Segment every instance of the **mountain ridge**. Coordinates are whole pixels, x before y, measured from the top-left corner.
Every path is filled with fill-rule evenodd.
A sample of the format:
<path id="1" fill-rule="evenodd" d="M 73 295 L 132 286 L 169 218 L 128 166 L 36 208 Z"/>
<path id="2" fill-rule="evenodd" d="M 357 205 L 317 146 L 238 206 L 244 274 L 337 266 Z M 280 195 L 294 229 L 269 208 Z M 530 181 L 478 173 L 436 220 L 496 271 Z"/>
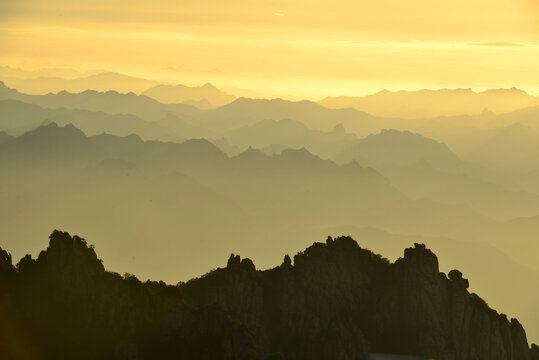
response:
<path id="1" fill-rule="evenodd" d="M 173 286 L 160 282 L 142 282 L 130 274 L 120 275 L 106 271 L 93 248 L 82 238 L 54 230 L 47 248 L 35 260 L 28 254 L 15 267 L 8 252 L 0 248 L 0 287 L 9 311 L 20 318 L 20 326 L 14 333 L 7 322 L 0 323 L 0 337 L 5 345 L 0 352 L 14 360 L 21 359 L 13 334 L 26 343 L 27 349 L 51 357 L 87 359 L 109 358 L 126 359 L 135 356 L 141 359 L 158 358 L 267 359 L 338 359 L 363 358 L 370 353 L 413 355 L 446 360 L 454 359 L 469 360 L 539 360 L 539 347 L 528 344 L 525 332 L 519 322 L 493 310 L 478 296 L 467 291 L 468 282 L 459 270 L 451 270 L 448 275 L 439 272 L 437 256 L 420 243 L 404 250 L 404 256 L 393 263 L 361 247 L 350 237 L 328 237 L 325 243 L 315 243 L 291 258 L 286 254 L 281 265 L 268 270 L 258 271 L 250 259 L 231 254 L 225 268 L 218 268 L 201 277 Z"/>

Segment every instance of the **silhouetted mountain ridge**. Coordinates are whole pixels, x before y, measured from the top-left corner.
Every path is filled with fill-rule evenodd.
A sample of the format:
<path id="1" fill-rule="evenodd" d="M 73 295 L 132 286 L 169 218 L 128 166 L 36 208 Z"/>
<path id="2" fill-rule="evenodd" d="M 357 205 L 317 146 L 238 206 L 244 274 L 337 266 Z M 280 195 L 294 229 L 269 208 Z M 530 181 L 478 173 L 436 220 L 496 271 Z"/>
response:
<path id="1" fill-rule="evenodd" d="M 362 359 L 369 353 L 411 355 L 446 360 L 454 359 L 471 360 L 539 360 L 539 347 L 528 345 L 525 332 L 519 322 L 493 310 L 479 296 L 468 293 L 468 282 L 457 269 L 447 275 L 439 272 L 437 257 L 421 243 L 404 250 L 404 256 L 394 263 L 358 246 L 350 237 L 327 238 L 326 243 L 316 243 L 291 258 L 286 255 L 281 266 L 259 272 L 252 261 L 233 254 L 229 258 L 226 267 L 214 270 L 202 277 L 174 286 L 148 281 L 143 283 L 129 273 L 124 276 L 105 271 L 93 248 L 82 238 L 58 231 L 51 233 L 49 247 L 34 260 L 28 254 L 14 267 L 9 253 L 0 248 L 0 288 L 5 309 L 11 316 L 0 324 L 0 356 L 14 360 L 25 359 L 28 352 L 47 358 L 113 359 L 185 359 Z M 17 319 L 18 327 L 8 319 Z"/>

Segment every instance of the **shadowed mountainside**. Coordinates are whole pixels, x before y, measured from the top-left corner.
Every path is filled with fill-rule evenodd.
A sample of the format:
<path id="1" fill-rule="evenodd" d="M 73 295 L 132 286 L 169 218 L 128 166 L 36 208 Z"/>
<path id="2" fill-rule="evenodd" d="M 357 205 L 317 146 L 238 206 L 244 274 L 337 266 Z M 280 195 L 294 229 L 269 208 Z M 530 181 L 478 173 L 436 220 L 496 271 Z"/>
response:
<path id="1" fill-rule="evenodd" d="M 350 237 L 328 238 L 326 243 L 315 243 L 292 259 L 287 254 L 281 265 L 269 270 L 257 271 L 252 261 L 232 254 L 225 268 L 218 268 L 200 278 L 173 286 L 160 282 L 141 282 L 132 275 L 121 276 L 105 270 L 94 250 L 84 239 L 54 230 L 48 248 L 34 260 L 27 255 L 14 267 L 10 254 L 0 248 L 0 344 L 0 356 L 14 360 L 35 358 L 121 359 L 363 359 L 370 353 L 412 355 L 445 360 L 539 360 L 539 348 L 533 344 L 530 350 L 525 332 L 519 322 L 493 310 L 478 296 L 468 292 L 468 282 L 458 270 L 452 270 L 448 276 L 439 272 L 437 257 L 421 243 L 406 249 L 403 257 L 393 263 L 359 246 Z"/>

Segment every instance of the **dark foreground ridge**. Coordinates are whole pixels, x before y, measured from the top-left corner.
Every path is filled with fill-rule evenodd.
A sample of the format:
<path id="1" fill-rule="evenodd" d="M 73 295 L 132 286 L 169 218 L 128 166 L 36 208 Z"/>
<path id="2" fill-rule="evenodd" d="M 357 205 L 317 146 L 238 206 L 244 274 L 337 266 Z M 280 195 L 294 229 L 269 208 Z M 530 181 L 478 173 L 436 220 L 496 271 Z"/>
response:
<path id="1" fill-rule="evenodd" d="M 0 249 L 0 359 L 252 359 L 363 359 L 374 353 L 409 355 L 445 360 L 539 360 L 539 347 L 528 345 L 525 332 L 519 322 L 493 311 L 478 295 L 468 293 L 468 281 L 455 269 L 448 276 L 439 272 L 437 257 L 421 243 L 405 250 L 404 257 L 392 264 L 382 257 L 360 247 L 350 237 L 328 238 L 326 243 L 316 243 L 291 259 L 286 255 L 282 265 L 266 271 L 257 271 L 251 260 L 231 255 L 226 268 L 217 269 L 200 278 L 175 286 L 166 285 L 162 282 L 140 282 L 135 276 L 107 272 L 93 250 L 83 239 L 56 230 L 50 237 L 50 246 L 35 259 L 26 256 L 14 267 L 10 254 Z"/>

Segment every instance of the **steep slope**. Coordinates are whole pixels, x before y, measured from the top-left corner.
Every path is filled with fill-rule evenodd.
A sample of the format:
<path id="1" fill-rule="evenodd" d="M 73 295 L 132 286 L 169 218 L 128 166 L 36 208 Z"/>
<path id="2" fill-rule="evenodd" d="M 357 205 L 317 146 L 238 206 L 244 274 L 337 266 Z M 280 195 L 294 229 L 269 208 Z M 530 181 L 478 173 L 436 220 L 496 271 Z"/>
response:
<path id="1" fill-rule="evenodd" d="M 326 244 L 317 243 L 295 256 L 293 267 L 289 257 L 277 268 L 258 274 L 249 259 L 240 260 L 239 256 L 231 256 L 226 269 L 219 269 L 203 278 L 189 282 L 182 288 L 193 301 L 208 305 L 217 303 L 252 329 L 261 349 L 272 350 L 276 348 L 290 358 L 361 358 L 358 354 L 371 352 L 413 355 L 439 359 L 530 359 L 530 352 L 522 326 L 514 319 L 509 322 L 506 317 L 490 309 L 477 295 L 467 293 L 468 282 L 458 270 L 450 271 L 448 280 L 445 274 L 439 272 L 437 257 L 420 243 L 405 250 L 404 256 L 392 264 L 370 252 L 362 249 L 350 238 L 327 239 Z M 298 350 L 298 343 L 308 345 Z"/>
<path id="2" fill-rule="evenodd" d="M 121 359 L 137 358 L 144 359 L 231 359 L 255 359 L 254 341 L 246 328 L 231 319 L 218 308 L 197 308 L 186 304 L 178 288 L 161 283 L 142 283 L 135 277 L 128 275 L 122 278 L 119 274 L 107 272 L 91 247 L 82 238 L 56 231 L 50 237 L 50 242 L 46 251 L 42 251 L 35 260 L 28 255 L 19 262 L 16 269 L 11 263 L 11 256 L 0 248 L 0 314 L 3 320 L 0 324 L 0 356 L 5 359 L 20 360 L 36 357 L 46 359 Z"/>
<path id="3" fill-rule="evenodd" d="M 292 259 L 287 254 L 282 265 L 269 270 L 257 271 L 252 261 L 232 254 L 225 268 L 219 268 L 200 278 L 170 287 L 161 282 L 141 282 L 132 275 L 121 276 L 105 271 L 93 248 L 79 237 L 56 231 L 51 234 L 48 248 L 35 259 L 27 255 L 14 268 L 10 253 L 0 249 L 1 314 L 10 314 L 0 325 L 1 356 L 16 360 L 24 359 L 31 355 L 46 358 L 113 359 L 178 359 L 362 359 L 370 353 L 422 356 L 442 360 L 460 359 L 465 360 L 537 360 L 538 347 L 528 345 L 526 334 L 519 322 L 493 310 L 478 296 L 467 291 L 468 282 L 458 270 L 452 270 L 448 276 L 439 272 L 437 256 L 420 244 L 406 249 L 403 256 L 394 263 L 358 246 L 350 237 L 328 238 L 326 243 L 315 243 Z"/>

